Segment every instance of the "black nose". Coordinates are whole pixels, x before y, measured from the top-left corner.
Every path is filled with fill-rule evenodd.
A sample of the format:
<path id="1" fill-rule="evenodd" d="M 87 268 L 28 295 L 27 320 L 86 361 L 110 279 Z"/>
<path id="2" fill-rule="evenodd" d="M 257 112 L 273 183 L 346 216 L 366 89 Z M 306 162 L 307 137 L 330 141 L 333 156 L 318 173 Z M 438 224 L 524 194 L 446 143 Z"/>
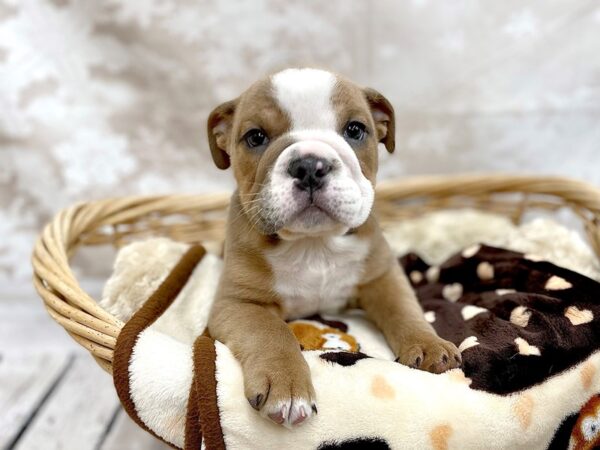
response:
<path id="1" fill-rule="evenodd" d="M 309 156 L 293 160 L 288 167 L 288 173 L 294 178 L 298 180 L 296 185 L 303 190 L 310 190 L 311 193 L 321 188 L 324 184 L 324 180 L 327 175 L 332 169 L 332 164 L 325 159 Z"/>

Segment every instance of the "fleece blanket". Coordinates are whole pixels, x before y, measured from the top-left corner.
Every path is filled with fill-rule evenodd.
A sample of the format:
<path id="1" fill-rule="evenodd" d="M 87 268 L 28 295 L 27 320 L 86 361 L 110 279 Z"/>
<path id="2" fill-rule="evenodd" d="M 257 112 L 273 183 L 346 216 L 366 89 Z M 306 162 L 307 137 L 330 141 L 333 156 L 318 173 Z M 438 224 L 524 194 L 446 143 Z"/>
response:
<path id="1" fill-rule="evenodd" d="M 119 335 L 114 358 L 114 383 L 125 409 L 138 424 L 175 448 L 284 449 L 418 448 L 423 449 L 495 449 L 594 448 L 600 444 L 600 334 L 600 283 L 532 255 L 484 245 L 472 245 L 438 265 L 430 265 L 413 252 L 400 258 L 423 306 L 425 316 L 440 335 L 456 344 L 462 350 L 463 367 L 436 376 L 397 364 L 382 335 L 357 309 L 332 316 L 314 316 L 289 323 L 310 366 L 319 406 L 318 415 L 292 432 L 259 417 L 244 398 L 241 369 L 227 348 L 203 334 L 222 261 L 199 246 L 188 246 L 161 238 L 128 245 L 120 254 L 106 292 L 137 310 Z"/>

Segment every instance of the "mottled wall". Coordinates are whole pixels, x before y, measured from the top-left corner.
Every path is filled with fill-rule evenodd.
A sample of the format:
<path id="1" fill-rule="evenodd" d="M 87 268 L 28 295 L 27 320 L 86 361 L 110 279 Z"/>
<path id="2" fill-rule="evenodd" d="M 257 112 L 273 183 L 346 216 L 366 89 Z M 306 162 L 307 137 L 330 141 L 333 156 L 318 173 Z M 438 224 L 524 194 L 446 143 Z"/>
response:
<path id="1" fill-rule="evenodd" d="M 476 2 L 464 0 L 445 1 L 341 0 L 291 2 L 282 0 L 210 1 L 188 0 L 54 0 L 0 0 L 0 251 L 0 283 L 29 279 L 29 252 L 37 230 L 58 209 L 76 201 L 107 196 L 178 191 L 212 191 L 232 188 L 230 173 L 216 170 L 209 159 L 204 130 L 205 119 L 212 106 L 232 97 L 261 74 L 288 65 L 310 64 L 328 67 L 385 92 L 398 110 L 398 151 L 382 164 L 382 178 L 410 174 L 491 170 L 555 173 L 581 177 L 600 185 L 600 4 L 594 0 Z"/>

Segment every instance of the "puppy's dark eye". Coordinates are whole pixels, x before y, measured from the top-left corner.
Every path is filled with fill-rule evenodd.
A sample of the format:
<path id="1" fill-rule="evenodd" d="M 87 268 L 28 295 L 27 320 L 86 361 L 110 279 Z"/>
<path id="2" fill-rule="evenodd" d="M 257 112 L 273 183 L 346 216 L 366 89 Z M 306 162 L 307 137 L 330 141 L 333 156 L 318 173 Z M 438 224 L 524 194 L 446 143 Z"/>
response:
<path id="1" fill-rule="evenodd" d="M 243 136 L 243 140 L 244 140 L 248 148 L 253 148 L 260 147 L 266 145 L 269 141 L 268 137 L 265 132 L 261 129 L 251 129 Z"/>
<path id="2" fill-rule="evenodd" d="M 366 127 L 363 123 L 356 121 L 350 121 L 346 126 L 344 130 L 344 137 L 351 140 L 356 141 L 361 141 L 365 138 L 366 134 Z"/>

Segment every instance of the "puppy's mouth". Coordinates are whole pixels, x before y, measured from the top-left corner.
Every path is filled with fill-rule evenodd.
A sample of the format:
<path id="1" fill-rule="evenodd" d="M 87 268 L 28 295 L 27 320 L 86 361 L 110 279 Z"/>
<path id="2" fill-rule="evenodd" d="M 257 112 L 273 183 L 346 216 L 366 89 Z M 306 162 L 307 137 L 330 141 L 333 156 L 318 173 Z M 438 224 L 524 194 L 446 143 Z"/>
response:
<path id="1" fill-rule="evenodd" d="M 342 234 L 346 232 L 349 227 L 344 223 L 340 219 L 336 213 L 336 205 L 344 199 L 338 198 L 331 192 L 327 193 L 325 189 L 314 192 L 306 191 L 296 191 L 294 195 L 295 203 L 293 208 L 294 212 L 288 216 L 288 219 L 281 229 L 285 234 L 291 233 L 295 236 L 306 235 L 310 236 L 314 235 L 335 234 Z"/>
<path id="2" fill-rule="evenodd" d="M 313 224 L 316 225 L 321 224 L 325 220 L 329 219 L 333 219 L 331 215 L 328 211 L 317 204 L 312 200 L 308 205 L 299 211 L 292 220 L 300 220 L 307 225 Z"/>

